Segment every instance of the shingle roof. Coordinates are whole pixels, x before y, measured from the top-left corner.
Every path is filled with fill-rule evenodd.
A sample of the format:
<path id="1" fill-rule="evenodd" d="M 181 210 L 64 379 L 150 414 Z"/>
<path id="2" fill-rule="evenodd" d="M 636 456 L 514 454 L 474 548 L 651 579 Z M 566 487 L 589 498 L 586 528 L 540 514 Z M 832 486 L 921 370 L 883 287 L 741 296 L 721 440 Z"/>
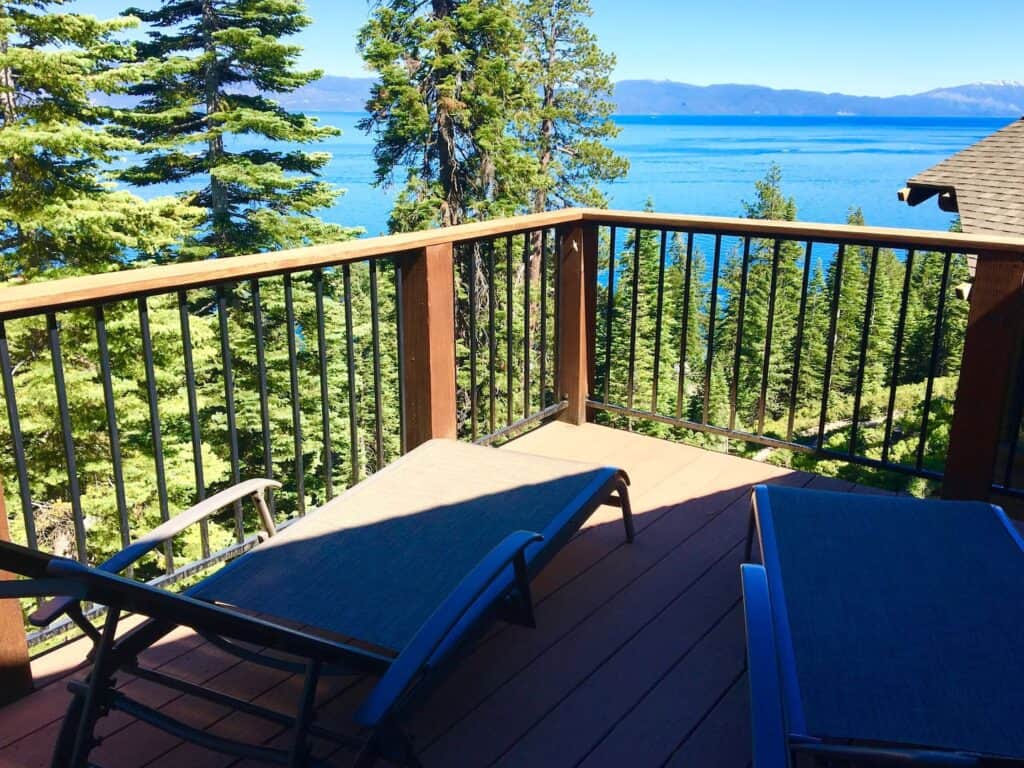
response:
<path id="1" fill-rule="evenodd" d="M 908 180 L 908 186 L 911 191 L 908 202 L 914 206 L 935 194 L 952 193 L 956 208 L 959 212 L 963 231 L 975 234 L 991 233 L 996 234 L 1024 235 L 1024 117 Z"/>

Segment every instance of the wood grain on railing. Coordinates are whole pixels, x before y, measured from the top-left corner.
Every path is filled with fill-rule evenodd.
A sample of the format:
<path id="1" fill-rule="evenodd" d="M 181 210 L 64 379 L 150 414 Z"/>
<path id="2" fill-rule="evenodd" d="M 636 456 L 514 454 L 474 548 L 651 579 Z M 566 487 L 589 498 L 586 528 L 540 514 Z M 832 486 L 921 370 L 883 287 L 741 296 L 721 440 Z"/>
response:
<path id="1" fill-rule="evenodd" d="M 23 620 L 19 601 L 14 599 L 0 599 L 0 707 L 30 692 L 33 687 L 26 636 L 23 627 Z M 0 485 L 0 540 L 6 541 L 10 540 L 2 485 Z M 0 579 L 11 578 L 0 570 Z"/>
<path id="2" fill-rule="evenodd" d="M 1024 255 L 1004 253 L 979 254 L 976 276 L 970 295 L 971 302 L 943 484 L 943 497 L 950 499 L 987 499 L 993 482 L 999 445 L 1003 438 L 1004 419 L 1015 382 L 1024 326 Z M 1016 426 L 1012 425 L 1012 439 L 1016 439 Z"/>
<path id="3" fill-rule="evenodd" d="M 402 280 L 401 298 L 403 317 L 401 329 L 404 378 L 403 392 L 407 450 L 433 438 L 456 438 L 456 407 L 453 263 L 453 248 L 451 242 L 429 246 L 401 260 Z"/>
<path id="4" fill-rule="evenodd" d="M 1002 252 L 1024 254 L 1024 238 L 1014 236 L 980 235 L 943 231 L 838 224 L 673 214 L 595 209 L 576 209 L 581 215 L 583 221 L 622 227 L 639 227 L 643 229 L 660 229 L 768 237 L 797 241 L 839 242 L 913 248 L 919 251 L 930 250 L 970 253 Z"/>
<path id="5" fill-rule="evenodd" d="M 351 240 L 338 243 L 177 264 L 146 267 L 99 274 L 0 287 L 0 319 L 66 309 L 90 304 L 189 289 L 358 261 L 419 251 L 430 246 L 466 242 L 507 234 L 549 227 L 580 220 L 581 214 L 576 208 L 553 212 L 498 219 L 446 228 Z"/>
<path id="6" fill-rule="evenodd" d="M 586 336 L 587 368 L 587 397 L 596 392 L 596 355 L 597 307 L 599 228 L 595 223 L 585 224 L 582 235 L 585 305 L 584 303 Z"/>
<path id="7" fill-rule="evenodd" d="M 560 413 L 559 419 L 572 424 L 580 424 L 586 421 L 586 404 L 588 396 L 588 339 L 584 258 L 585 239 L 583 225 L 576 224 L 565 228 L 561 231 L 559 259 L 559 300 L 558 323 L 559 357 L 557 371 L 557 396 L 567 401 L 568 407 Z"/>

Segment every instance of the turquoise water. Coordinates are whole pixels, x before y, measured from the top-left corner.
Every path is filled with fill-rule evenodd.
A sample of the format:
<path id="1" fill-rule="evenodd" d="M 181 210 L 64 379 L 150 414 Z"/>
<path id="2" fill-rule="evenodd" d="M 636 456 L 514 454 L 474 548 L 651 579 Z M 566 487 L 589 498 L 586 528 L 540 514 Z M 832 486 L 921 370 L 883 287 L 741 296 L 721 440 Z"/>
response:
<path id="1" fill-rule="evenodd" d="M 946 230 L 951 219 L 933 200 L 914 208 L 898 201 L 895 195 L 910 177 L 1005 125 L 1009 119 L 955 118 L 769 117 L 620 116 L 616 118 L 623 130 L 612 145 L 631 160 L 629 177 L 608 187 L 612 208 L 640 209 L 649 196 L 658 211 L 710 215 L 740 215 L 742 200 L 753 198 L 753 186 L 773 160 L 783 168 L 784 192 L 796 198 L 800 220 L 842 223 L 851 205 L 862 207 L 869 224 Z M 342 128 L 343 135 L 322 147 L 334 155 L 325 176 L 348 191 L 335 208 L 326 213 L 325 218 L 342 224 L 363 226 L 369 235 L 384 232 L 394 190 L 373 187 L 372 140 L 354 127 L 360 115 L 347 113 L 319 113 L 321 121 Z"/>

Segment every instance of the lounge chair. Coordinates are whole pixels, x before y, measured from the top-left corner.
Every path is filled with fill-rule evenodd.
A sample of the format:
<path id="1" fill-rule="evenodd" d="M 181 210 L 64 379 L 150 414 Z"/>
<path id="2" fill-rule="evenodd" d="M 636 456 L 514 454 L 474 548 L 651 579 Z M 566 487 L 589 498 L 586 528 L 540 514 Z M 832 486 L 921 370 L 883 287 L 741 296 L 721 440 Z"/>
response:
<path id="1" fill-rule="evenodd" d="M 0 583 L 0 597 L 59 595 L 31 618 L 43 626 L 63 613 L 87 627 L 95 642 L 91 671 L 84 682 L 71 684 L 74 695 L 55 749 L 53 765 L 79 767 L 88 761 L 96 718 L 114 708 L 182 737 L 235 756 L 294 766 L 310 764 L 310 736 L 348 743 L 353 740 L 316 721 L 314 702 L 319 676 L 332 673 L 380 676 L 354 716 L 363 731 L 357 765 L 368 766 L 380 758 L 407 765 L 418 765 L 402 716 L 446 673 L 466 644 L 496 618 L 531 626 L 535 623 L 529 583 L 601 503 L 621 506 L 628 541 L 634 536 L 625 475 L 621 470 L 436 439 L 424 444 L 310 514 L 277 531 L 263 496 L 276 482 L 254 479 L 222 492 L 170 520 L 97 568 L 0 542 L 0 568 L 29 578 Z M 250 661 L 305 672 L 305 685 L 294 714 L 270 711 L 138 665 L 138 655 L 178 625 L 188 626 L 217 646 Z M 116 575 L 148 552 L 214 512 L 250 495 L 257 502 L 266 540 L 183 593 L 174 594 Z M 187 726 L 114 690 L 112 675 L 119 670 L 295 729 L 288 752 L 224 739 Z M 81 600 L 109 607 L 101 632 L 82 620 Z M 124 612 L 142 614 L 150 620 L 118 637 L 118 622 Z"/>
<path id="2" fill-rule="evenodd" d="M 779 768 L 790 765 L 972 765 L 979 766 L 1024 765 L 1024 634 L 1024 541 L 1000 508 L 981 502 L 923 501 L 906 497 L 847 494 L 757 485 L 752 496 L 763 565 L 742 565 L 755 768 Z"/>

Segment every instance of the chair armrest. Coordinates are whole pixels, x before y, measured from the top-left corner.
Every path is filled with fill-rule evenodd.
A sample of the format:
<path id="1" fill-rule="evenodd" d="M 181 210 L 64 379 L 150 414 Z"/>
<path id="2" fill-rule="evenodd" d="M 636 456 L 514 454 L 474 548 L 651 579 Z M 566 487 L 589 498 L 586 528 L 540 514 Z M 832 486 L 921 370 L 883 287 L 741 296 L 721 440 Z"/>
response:
<path id="1" fill-rule="evenodd" d="M 766 573 L 762 565 L 742 564 L 741 571 L 746 629 L 753 749 L 753 768 L 785 768 L 788 764 L 788 750 L 774 634 Z"/>
<path id="2" fill-rule="evenodd" d="M 423 672 L 430 667 L 437 649 L 449 639 L 449 635 L 481 596 L 509 567 L 518 558 L 523 558 L 526 547 L 533 543 L 542 541 L 544 537 L 535 532 L 519 531 L 509 535 L 485 556 L 430 616 L 373 689 L 355 715 L 356 722 L 369 727 L 375 727 L 381 724 L 400 701 L 403 695 Z"/>
<path id="3" fill-rule="evenodd" d="M 47 578 L 40 581 L 49 581 L 60 590 L 70 583 L 82 595 L 80 599 L 193 629 L 200 633 L 207 633 L 267 647 L 273 650 L 328 663 L 339 661 L 349 664 L 360 673 L 379 674 L 389 666 L 391 660 L 378 654 L 308 633 L 182 594 L 174 593 L 64 558 L 54 558 L 47 567 Z"/>
<path id="4" fill-rule="evenodd" d="M 181 512 L 138 539 L 96 567 L 100 570 L 112 573 L 119 573 L 162 544 L 190 527 L 231 504 L 248 496 L 254 497 L 260 512 L 262 524 L 270 536 L 275 533 L 273 522 L 265 506 L 264 491 L 268 488 L 279 488 L 281 483 L 271 479 L 253 478 L 234 485 L 212 496 Z M 46 602 L 28 617 L 33 625 L 43 627 L 48 625 L 68 609 L 77 598 L 62 596 Z"/>

